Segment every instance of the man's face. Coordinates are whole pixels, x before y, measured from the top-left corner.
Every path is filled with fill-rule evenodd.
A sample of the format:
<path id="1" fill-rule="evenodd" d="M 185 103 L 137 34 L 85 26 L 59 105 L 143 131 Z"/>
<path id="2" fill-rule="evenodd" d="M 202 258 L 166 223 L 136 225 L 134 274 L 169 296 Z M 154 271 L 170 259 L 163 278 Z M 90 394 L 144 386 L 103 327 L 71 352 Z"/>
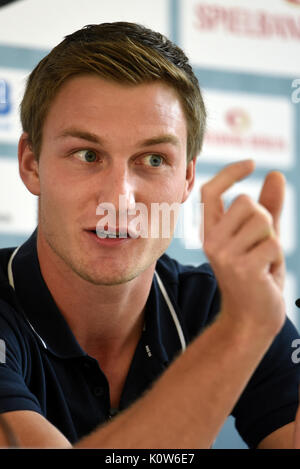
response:
<path id="1" fill-rule="evenodd" d="M 44 124 L 42 145 L 38 167 L 39 189 L 39 224 L 38 239 L 40 249 L 47 249 L 56 260 L 81 277 L 95 284 L 115 284 L 125 282 L 135 277 L 154 264 L 170 243 L 171 237 L 151 237 L 151 225 L 148 226 L 148 236 L 130 236 L 127 229 L 127 237 L 106 239 L 99 237 L 95 231 L 101 218 L 96 208 L 105 203 L 115 207 L 117 236 L 125 223 L 124 201 L 132 211 L 137 204 L 143 204 L 148 211 L 150 224 L 151 203 L 182 203 L 190 192 L 194 175 L 194 162 L 186 164 L 186 147 L 187 135 L 186 120 L 177 93 L 170 87 L 160 82 L 133 86 L 126 86 L 107 81 L 95 76 L 75 76 L 63 85 L 52 104 Z M 135 217 L 127 214 L 127 224 Z M 120 208 L 120 194 L 123 204 Z"/>

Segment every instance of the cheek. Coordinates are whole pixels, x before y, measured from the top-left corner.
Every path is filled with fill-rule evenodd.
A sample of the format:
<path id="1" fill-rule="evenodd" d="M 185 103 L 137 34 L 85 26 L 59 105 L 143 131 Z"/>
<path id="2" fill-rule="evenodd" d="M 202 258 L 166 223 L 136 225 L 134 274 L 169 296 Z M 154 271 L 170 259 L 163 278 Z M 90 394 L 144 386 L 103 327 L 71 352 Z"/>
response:
<path id="1" fill-rule="evenodd" d="M 60 211 L 64 209 L 64 207 L 69 207 L 73 204 L 76 204 L 76 199 L 79 200 L 79 194 L 78 185 L 68 178 L 68 175 L 64 174 L 57 165 L 46 165 L 40 169 L 40 177 L 41 199 L 44 205 Z"/>
<path id="2" fill-rule="evenodd" d="M 170 203 L 176 202 L 181 203 L 182 197 L 184 193 L 186 184 L 185 181 L 186 180 L 174 178 L 169 178 L 171 179 L 167 180 L 162 189 L 162 201 L 164 201 Z"/>
<path id="3" fill-rule="evenodd" d="M 143 192 L 145 196 L 144 199 L 148 198 L 147 199 L 149 203 L 154 202 L 164 202 L 168 203 L 179 202 L 180 204 L 186 185 L 186 180 L 183 176 L 179 177 L 175 172 L 173 172 L 158 182 L 155 186 L 149 185 L 146 189 L 146 191 L 144 187 Z"/>
<path id="4" fill-rule="evenodd" d="M 53 225 L 59 223 L 60 225 L 63 221 L 64 225 L 66 221 L 69 218 L 73 211 L 72 207 L 74 204 L 72 195 L 63 184 L 61 184 L 57 181 L 53 182 L 51 181 L 43 181 L 41 185 L 40 205 L 40 209 L 42 217 L 45 223 Z"/>

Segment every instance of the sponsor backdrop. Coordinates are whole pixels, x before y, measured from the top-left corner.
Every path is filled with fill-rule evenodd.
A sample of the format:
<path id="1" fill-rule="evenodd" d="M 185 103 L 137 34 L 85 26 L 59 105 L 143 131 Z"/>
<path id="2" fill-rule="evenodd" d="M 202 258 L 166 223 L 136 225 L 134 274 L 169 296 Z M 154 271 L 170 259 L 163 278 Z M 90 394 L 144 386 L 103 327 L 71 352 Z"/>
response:
<path id="1" fill-rule="evenodd" d="M 298 242 L 300 191 L 298 183 L 300 160 L 300 99 L 300 0 L 150 0 L 112 0 L 108 2 L 101 0 L 18 0 L 10 2 L 0 1 L 0 104 L 0 247 L 21 244 L 35 228 L 37 216 L 37 199 L 27 191 L 19 180 L 17 160 L 17 144 L 20 133 L 19 106 L 27 74 L 47 52 L 67 34 L 88 23 L 123 20 L 135 21 L 162 32 L 179 44 L 190 58 L 203 91 L 208 111 L 208 127 L 203 150 L 197 164 L 197 179 L 194 193 L 184 206 L 181 215 L 184 221 L 184 237 L 175 237 L 167 252 L 184 263 L 199 264 L 205 260 L 199 239 L 199 187 L 224 165 L 245 158 L 252 158 L 257 162 L 254 174 L 227 192 L 225 199 L 226 204 L 242 191 L 257 199 L 265 174 L 273 168 L 282 171 L 287 181 L 287 191 L 281 226 L 287 266 L 287 278 L 285 290 L 287 313 L 298 328 L 300 323 L 295 301 L 300 294 L 300 247 Z M 214 444 L 214 448 L 246 448 L 234 429 L 234 420 L 229 417 Z"/>

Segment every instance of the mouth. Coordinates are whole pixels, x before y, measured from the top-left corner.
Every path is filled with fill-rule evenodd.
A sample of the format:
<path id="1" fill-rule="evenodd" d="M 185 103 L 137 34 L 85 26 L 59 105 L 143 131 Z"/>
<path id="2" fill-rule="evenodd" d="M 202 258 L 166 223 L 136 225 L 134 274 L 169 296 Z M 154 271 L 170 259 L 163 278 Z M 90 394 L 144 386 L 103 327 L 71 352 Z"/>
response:
<path id="1" fill-rule="evenodd" d="M 126 230 L 121 230 L 117 229 L 109 231 L 110 230 L 100 229 L 98 228 L 91 231 L 100 238 L 107 239 L 105 238 L 116 239 L 120 239 L 129 238 L 131 237 L 130 233 Z"/>
<path id="2" fill-rule="evenodd" d="M 137 238 L 137 236 L 134 237 L 127 229 L 115 228 L 117 229 L 110 229 L 110 230 L 102 228 L 101 229 L 97 227 L 98 228 L 92 228 L 84 230 L 90 237 L 95 242 L 99 245 L 110 247 L 121 245 L 128 242 L 133 239 Z"/>

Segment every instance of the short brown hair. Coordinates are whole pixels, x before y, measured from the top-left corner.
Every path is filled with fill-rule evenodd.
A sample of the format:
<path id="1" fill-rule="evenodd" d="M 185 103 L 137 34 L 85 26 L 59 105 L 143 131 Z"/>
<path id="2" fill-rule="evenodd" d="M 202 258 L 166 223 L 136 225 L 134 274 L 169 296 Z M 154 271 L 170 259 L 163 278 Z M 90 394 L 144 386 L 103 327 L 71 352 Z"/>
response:
<path id="1" fill-rule="evenodd" d="M 95 74 L 103 78 L 130 85 L 136 85 L 147 82 L 161 80 L 170 85 L 176 90 L 181 100 L 187 121 L 187 160 L 194 158 L 201 151 L 205 127 L 206 113 L 198 82 L 184 52 L 177 46 L 161 34 L 134 23 L 122 22 L 89 25 L 69 35 L 39 62 L 28 78 L 25 92 L 21 105 L 21 120 L 24 132 L 28 132 L 29 142 L 38 159 L 41 147 L 43 125 L 52 102 L 62 84 L 72 76 L 82 74 Z"/>

